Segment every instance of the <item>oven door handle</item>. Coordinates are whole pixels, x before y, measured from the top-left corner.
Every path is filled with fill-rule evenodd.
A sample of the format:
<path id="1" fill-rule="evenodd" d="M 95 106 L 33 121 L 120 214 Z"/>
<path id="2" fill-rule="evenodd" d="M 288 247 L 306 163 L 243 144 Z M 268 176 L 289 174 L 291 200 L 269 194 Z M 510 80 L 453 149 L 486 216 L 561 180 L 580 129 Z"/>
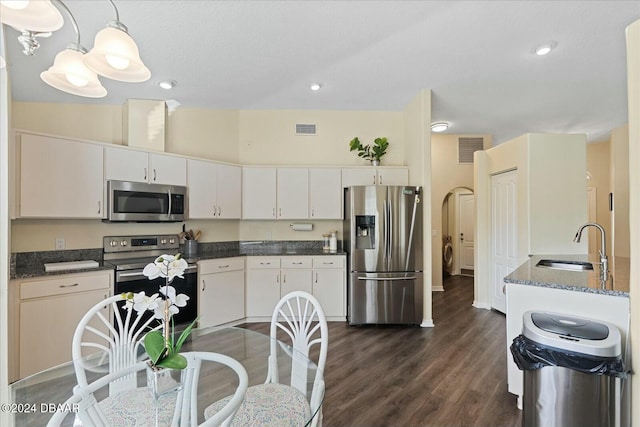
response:
<path id="1" fill-rule="evenodd" d="M 143 276 L 144 278 L 144 275 L 142 271 L 135 271 L 133 272 L 117 272 L 116 277 L 116 281 L 121 281 L 118 279 L 123 278 L 128 278 L 139 277 Z M 189 265 L 189 266 L 185 268 L 185 273 L 195 273 L 195 270 L 197 270 L 197 265 Z"/>

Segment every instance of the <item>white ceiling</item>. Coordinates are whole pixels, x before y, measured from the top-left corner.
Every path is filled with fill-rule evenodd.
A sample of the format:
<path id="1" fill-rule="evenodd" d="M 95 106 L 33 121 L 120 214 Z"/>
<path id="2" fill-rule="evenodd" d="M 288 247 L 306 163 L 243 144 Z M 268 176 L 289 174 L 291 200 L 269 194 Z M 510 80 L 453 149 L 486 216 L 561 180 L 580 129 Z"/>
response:
<path id="1" fill-rule="evenodd" d="M 143 60 L 152 73 L 151 79 L 143 83 L 124 83 L 100 78 L 109 94 L 100 100 L 72 96 L 47 86 L 38 75 L 52 65 L 54 56 L 76 38 L 66 14 L 64 27 L 49 38 L 40 38 L 41 46 L 34 57 L 23 56 L 13 28 L 4 29 L 13 100 L 35 102 L 123 104 L 127 98 L 148 99 L 175 99 L 184 107 L 223 109 L 308 109 L 401 111 L 421 89 L 432 89 L 432 120 L 451 122 L 449 133 L 492 134 L 497 144 L 528 132 L 586 133 L 590 142 L 606 138 L 610 130 L 627 123 L 625 26 L 640 18 L 640 1 L 261 1 L 115 0 L 121 19 L 137 43 Z M 79 24 L 82 44 L 90 50 L 95 34 L 116 16 L 108 1 L 64 0 Z M 557 48 L 545 57 L 537 57 L 533 48 L 548 41 L 557 41 Z M 158 88 L 158 80 L 173 79 L 179 84 L 171 92 Z M 316 81 L 324 85 L 319 92 L 310 92 L 309 84 Z"/>

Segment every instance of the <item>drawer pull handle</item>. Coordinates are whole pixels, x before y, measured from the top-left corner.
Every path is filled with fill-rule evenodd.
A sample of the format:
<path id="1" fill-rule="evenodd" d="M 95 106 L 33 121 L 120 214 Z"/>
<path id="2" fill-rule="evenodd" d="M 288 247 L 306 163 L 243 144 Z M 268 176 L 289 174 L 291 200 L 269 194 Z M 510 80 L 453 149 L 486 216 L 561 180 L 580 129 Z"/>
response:
<path id="1" fill-rule="evenodd" d="M 61 288 L 65 288 L 76 287 L 80 285 L 77 283 L 73 283 L 75 284 L 66 285 L 62 285 L 58 286 Z"/>
<path id="2" fill-rule="evenodd" d="M 228 263 L 227 265 L 219 265 L 218 268 L 229 268 L 229 267 Z"/>
<path id="3" fill-rule="evenodd" d="M 204 279 L 202 281 L 202 291 L 205 291 L 206 287 L 206 283 Z"/>
<path id="4" fill-rule="evenodd" d="M 316 271 L 315 278 L 315 283 L 318 283 L 318 274 Z"/>
<path id="5" fill-rule="evenodd" d="M 333 265 L 333 262 L 323 262 L 324 265 Z"/>
<path id="6" fill-rule="evenodd" d="M 260 262 L 260 265 L 271 265 L 271 262 Z"/>
<path id="7" fill-rule="evenodd" d="M 300 262 L 294 262 L 291 264 L 296 265 L 301 265 L 304 263 Z"/>

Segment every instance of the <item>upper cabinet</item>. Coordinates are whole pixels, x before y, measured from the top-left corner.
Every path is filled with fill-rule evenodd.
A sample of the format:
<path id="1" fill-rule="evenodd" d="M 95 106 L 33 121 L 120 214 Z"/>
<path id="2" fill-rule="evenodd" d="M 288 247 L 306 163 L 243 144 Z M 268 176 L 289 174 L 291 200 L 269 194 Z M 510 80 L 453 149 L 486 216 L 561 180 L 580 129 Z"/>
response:
<path id="1" fill-rule="evenodd" d="M 241 218 L 242 208 L 242 171 L 241 167 L 199 160 L 189 159 L 187 163 L 187 182 L 189 195 L 188 199 L 189 207 L 189 218 L 216 219 L 234 219 Z"/>
<path id="2" fill-rule="evenodd" d="M 360 168 L 342 168 L 342 186 L 345 187 L 361 185 L 408 185 L 408 167 L 362 167 Z"/>
<path id="3" fill-rule="evenodd" d="M 288 167 L 284 168 L 264 167 L 244 167 L 242 183 L 243 207 L 243 219 L 340 219 L 342 190 L 340 168 L 302 168 Z"/>
<path id="4" fill-rule="evenodd" d="M 102 218 L 103 198 L 103 149 L 101 145 L 59 138 L 27 134 L 16 134 L 19 138 L 20 171 L 18 216 L 28 218 Z"/>
<path id="5" fill-rule="evenodd" d="M 124 148 L 112 147 L 105 147 L 105 180 L 114 180 L 140 182 L 185 186 L 187 180 L 186 159 L 166 154 L 155 153 L 151 153 Z"/>

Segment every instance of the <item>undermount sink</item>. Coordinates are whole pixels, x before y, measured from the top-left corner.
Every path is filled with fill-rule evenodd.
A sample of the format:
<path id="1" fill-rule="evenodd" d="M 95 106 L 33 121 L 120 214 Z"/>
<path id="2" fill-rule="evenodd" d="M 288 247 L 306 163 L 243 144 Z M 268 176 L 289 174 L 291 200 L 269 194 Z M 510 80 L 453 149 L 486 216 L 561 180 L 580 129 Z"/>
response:
<path id="1" fill-rule="evenodd" d="M 580 271 L 593 270 L 593 264 L 589 262 L 574 261 L 562 260 L 558 260 L 542 259 L 535 265 L 538 267 L 542 267 L 556 269 L 574 271 Z"/>

